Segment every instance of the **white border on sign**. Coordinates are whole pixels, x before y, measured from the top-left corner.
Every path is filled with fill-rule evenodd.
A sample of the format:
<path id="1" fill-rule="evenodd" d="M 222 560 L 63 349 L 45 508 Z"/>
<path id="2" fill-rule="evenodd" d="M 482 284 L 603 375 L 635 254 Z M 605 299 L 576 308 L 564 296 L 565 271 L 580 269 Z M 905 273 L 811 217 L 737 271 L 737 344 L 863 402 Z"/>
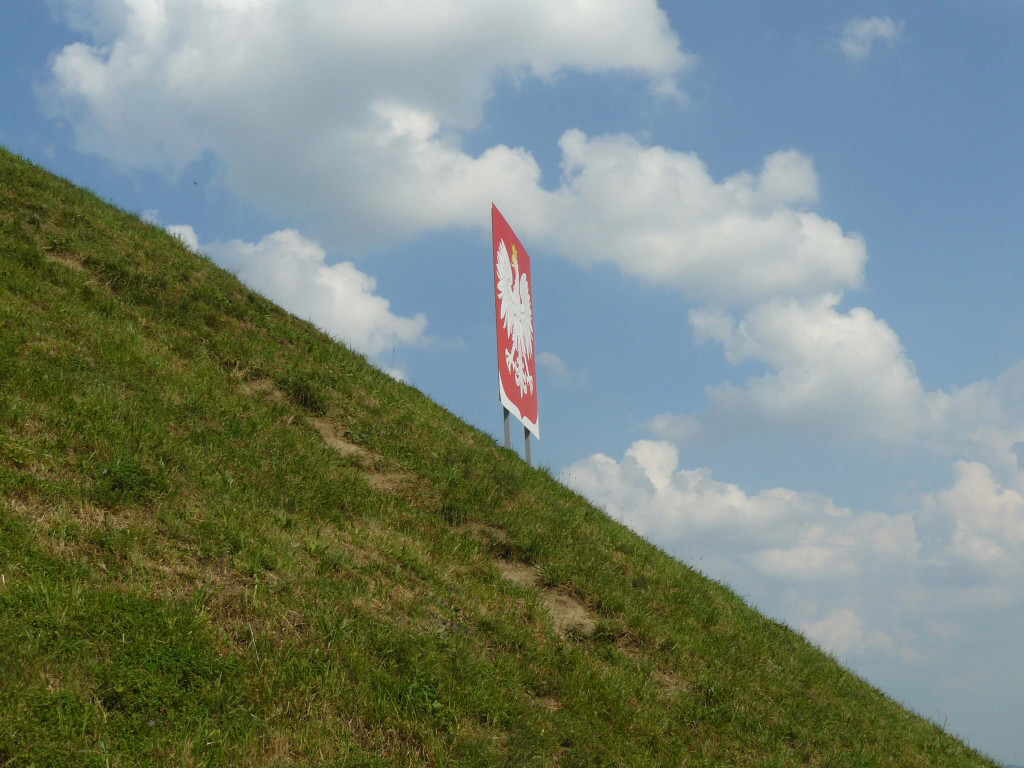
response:
<path id="1" fill-rule="evenodd" d="M 518 408 L 505 393 L 501 379 L 500 370 L 499 372 L 499 392 L 501 404 L 524 425 L 537 440 L 539 440 L 539 423 L 533 423 L 528 419 L 523 417 Z M 538 409 L 538 422 L 539 422 L 539 407 Z"/>

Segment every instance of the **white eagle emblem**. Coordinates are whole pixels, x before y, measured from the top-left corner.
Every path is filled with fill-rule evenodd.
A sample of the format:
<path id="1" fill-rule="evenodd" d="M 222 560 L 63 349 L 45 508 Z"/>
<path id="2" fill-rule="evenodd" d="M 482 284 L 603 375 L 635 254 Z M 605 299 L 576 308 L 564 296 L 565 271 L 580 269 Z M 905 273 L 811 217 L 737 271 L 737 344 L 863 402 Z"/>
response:
<path id="1" fill-rule="evenodd" d="M 511 341 L 511 348 L 505 351 L 505 362 L 509 372 L 513 374 L 521 396 L 534 390 L 534 381 L 526 362 L 533 357 L 533 327 L 532 308 L 529 284 L 525 274 L 520 274 L 516 246 L 512 246 L 511 260 L 503 240 L 498 245 L 496 265 L 497 291 L 500 303 L 500 316 L 505 330 Z"/>

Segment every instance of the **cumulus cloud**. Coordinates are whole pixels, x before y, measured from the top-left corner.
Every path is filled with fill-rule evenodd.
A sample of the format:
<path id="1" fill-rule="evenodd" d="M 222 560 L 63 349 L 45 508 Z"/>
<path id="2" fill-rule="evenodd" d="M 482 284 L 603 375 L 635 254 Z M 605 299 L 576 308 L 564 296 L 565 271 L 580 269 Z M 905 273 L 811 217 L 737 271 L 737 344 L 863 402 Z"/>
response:
<path id="1" fill-rule="evenodd" d="M 755 363 L 764 370 L 739 382 L 721 382 L 707 386 L 708 410 L 699 417 L 685 414 L 662 414 L 646 425 L 657 436 L 680 441 L 711 432 L 723 437 L 760 430 L 786 430 L 836 442 L 869 441 L 982 461 L 1007 472 L 1020 470 L 1018 451 L 1024 443 L 1024 360 L 994 378 L 947 390 L 926 390 L 894 329 L 867 308 L 840 309 L 841 293 L 831 291 L 810 299 L 781 297 L 758 303 L 742 314 L 711 306 L 690 309 L 689 319 L 696 341 L 720 343 L 726 359 L 734 365 Z M 696 426 L 674 433 L 667 427 L 672 423 Z"/>
<path id="2" fill-rule="evenodd" d="M 567 70 L 633 72 L 659 84 L 693 66 L 695 57 L 683 51 L 666 17 L 654 1 L 601 0 L 583 5 L 565 1 L 527 0 L 514 6 L 494 0 L 410 4 L 394 0 L 325 2 L 321 0 L 180 0 L 171 4 L 139 0 L 57 0 L 70 26 L 93 39 L 65 47 L 53 64 L 57 85 L 66 96 L 82 99 L 152 125 L 125 98 L 129 91 L 167 109 L 174 102 L 188 111 L 175 121 L 191 137 L 215 126 L 217 116 L 207 112 L 212 96 L 224 97 L 242 112 L 237 120 L 257 120 L 265 128 L 275 112 L 279 121 L 346 126 L 353 113 L 362 113 L 382 99 L 436 114 L 444 123 L 467 128 L 477 122 L 497 76 L 507 74 L 550 79 Z M 192 149 L 187 143 L 163 148 L 174 162 L 189 162 Z M 171 94 L 153 94 L 155 83 L 173 89 Z M 306 103 L 300 115 L 286 109 Z M 97 108 L 91 118 L 102 121 L 105 115 Z M 189 118 L 204 119 L 204 125 L 190 125 Z"/>
<path id="3" fill-rule="evenodd" d="M 547 351 L 540 351 L 537 356 L 537 362 L 544 370 L 546 375 L 556 387 L 571 389 L 579 389 L 587 385 L 587 371 L 577 370 L 568 365 L 562 358 L 555 354 Z"/>
<path id="4" fill-rule="evenodd" d="M 376 293 L 376 281 L 356 268 L 350 261 L 327 264 L 325 250 L 316 242 L 293 230 L 283 230 L 266 235 L 257 243 L 235 240 L 202 244 L 190 225 L 172 225 L 166 229 L 192 249 L 207 254 L 219 265 L 233 272 L 246 284 L 289 311 L 311 322 L 355 349 L 369 356 L 377 356 L 398 346 L 417 344 L 423 340 L 427 324 L 426 316 L 403 317 L 392 313 L 389 301 Z M 405 378 L 401 370 L 389 369 L 388 373 L 399 379 Z"/>
<path id="5" fill-rule="evenodd" d="M 563 71 L 618 72 L 644 78 L 657 92 L 671 92 L 676 78 L 694 64 L 654 0 L 601 0 L 591 3 L 539 0 L 510 4 L 494 0 L 416 4 L 359 0 L 333 3 L 320 0 L 190 0 L 156 4 L 143 0 L 67 0 L 59 4 L 72 27 L 91 39 L 67 46 L 54 57 L 48 99 L 53 111 L 70 119 L 79 146 L 123 164 L 175 173 L 209 153 L 217 160 L 224 182 L 252 202 L 299 211 L 322 199 L 342 215 L 338 229 L 374 239 L 415 234 L 420 228 L 462 225 L 492 190 L 536 182 L 535 162 L 521 151 L 498 146 L 474 158 L 459 151 L 453 133 L 475 127 L 499 77 L 555 79 Z"/>
<path id="6" fill-rule="evenodd" d="M 724 570 L 717 577 L 737 578 L 746 586 L 764 577 L 786 581 L 809 581 L 847 578 L 857 574 L 870 559 L 897 559 L 915 556 L 919 548 L 914 521 L 905 515 L 859 514 L 838 506 L 821 494 L 780 488 L 764 489 L 751 497 L 736 485 L 715 480 L 709 469 L 679 470 L 677 448 L 667 441 L 640 440 L 631 445 L 621 463 L 601 453 L 575 463 L 563 470 L 562 479 L 638 532 L 693 562 L 711 555 Z"/>
<path id="7" fill-rule="evenodd" d="M 871 631 L 866 629 L 864 620 L 850 609 L 843 609 L 829 615 L 817 622 L 809 622 L 800 626 L 801 631 L 827 649 L 836 654 L 860 653 L 872 646 L 889 649 L 893 646 L 893 641 L 883 632 L 877 630 Z"/>
<path id="8" fill-rule="evenodd" d="M 839 39 L 839 48 L 849 61 L 861 61 L 869 55 L 876 44 L 883 44 L 893 49 L 902 37 L 905 25 L 902 20 L 895 20 L 887 16 L 866 18 L 858 17 L 849 19 L 844 26 Z"/>
<path id="9" fill-rule="evenodd" d="M 951 488 L 927 497 L 926 502 L 930 508 L 941 513 L 952 520 L 954 527 L 948 549 L 955 556 L 973 564 L 981 566 L 1003 566 L 1011 557 L 1018 559 L 1024 556 L 1024 496 L 1018 491 L 1002 487 L 989 467 L 978 462 L 958 461 L 954 466 L 956 480 Z"/>
<path id="10" fill-rule="evenodd" d="M 678 444 L 687 442 L 703 434 L 703 427 L 699 420 L 689 415 L 675 414 L 666 412 L 658 415 L 649 420 L 644 426 L 654 435 Z"/>
<path id="11" fill-rule="evenodd" d="M 528 150 L 499 144 L 472 155 L 460 147 L 460 136 L 477 125 L 499 77 L 534 77 L 551 80 L 564 71 L 618 72 L 642 78 L 663 93 L 694 63 L 654 1 L 605 0 L 584 4 L 535 0 L 511 5 L 494 0 L 396 7 L 393 3 L 262 0 L 228 3 L 200 0 L 155 4 L 138 0 L 67 0 L 63 5 L 73 26 L 92 40 L 69 45 L 54 57 L 48 103 L 69 120 L 80 147 L 122 164 L 179 173 L 190 163 L 211 156 L 221 181 L 250 202 L 313 219 L 347 249 L 371 245 L 448 227 L 486 227 L 485 203 L 494 199 L 531 240 L 582 264 L 608 263 L 646 281 L 673 286 L 695 301 L 739 307 L 780 294 L 804 296 L 861 284 L 866 253 L 862 240 L 807 209 L 817 201 L 818 179 L 810 158 L 792 149 L 771 153 L 757 172 L 741 171 L 718 182 L 696 155 L 643 144 L 628 136 L 595 136 L 568 129 L 560 139 L 562 177 L 554 190 L 543 186 L 540 167 Z"/>
<path id="12" fill-rule="evenodd" d="M 958 438 L 957 442 L 982 460 L 1004 471 L 1018 472 L 1021 468 L 1017 451 L 1019 446 L 1024 445 L 1024 359 L 1013 365 L 994 379 L 981 380 L 951 392 L 951 403 L 947 417 L 948 429 Z"/>
<path id="13" fill-rule="evenodd" d="M 708 395 L 713 407 L 731 424 L 789 426 L 826 435 L 863 436 L 888 440 L 907 440 L 939 426 L 949 407 L 949 397 L 939 392 L 926 393 L 895 332 L 882 320 L 861 306 L 844 313 L 838 309 L 840 294 L 830 292 L 809 301 L 790 299 L 765 302 L 738 319 L 722 310 L 691 310 L 690 321 L 698 341 L 712 340 L 722 345 L 726 359 L 735 364 L 753 360 L 764 365 L 768 372 L 747 379 L 742 386 L 726 383 L 709 388 Z"/>
<path id="14" fill-rule="evenodd" d="M 831 288 L 854 287 L 860 285 L 867 253 L 861 238 L 843 232 L 840 226 L 802 208 L 817 199 L 817 178 L 811 159 L 792 149 L 769 154 L 758 173 L 742 172 L 717 183 L 696 155 L 642 145 L 630 136 L 589 137 L 576 129 L 561 136 L 563 182 L 548 210 L 557 212 L 548 236 L 560 252 L 581 263 L 613 263 L 626 273 L 654 283 L 676 286 L 692 299 L 717 305 L 739 306 L 776 295 L 812 295 Z"/>
<path id="15" fill-rule="evenodd" d="M 999 483 L 987 466 L 973 462 L 955 462 L 951 487 L 919 498 L 903 512 L 857 511 L 841 507 L 822 494 L 776 487 L 748 493 L 735 484 L 717 480 L 709 469 L 680 469 L 677 448 L 667 441 L 636 441 L 620 460 L 599 453 L 572 464 L 561 473 L 562 480 L 645 537 L 755 602 L 761 609 L 791 624 L 837 654 L 853 656 L 879 655 L 906 662 L 977 654 L 973 645 L 986 640 L 973 632 L 976 625 L 1001 626 L 1007 613 L 1019 612 L 1024 596 L 1014 587 L 1024 576 L 1024 495 Z"/>
<path id="16" fill-rule="evenodd" d="M 191 225 L 171 225 L 166 227 L 166 231 L 182 242 L 181 243 L 194 252 L 198 253 L 200 249 L 198 236 L 194 229 Z M 153 217 L 147 220 L 154 224 L 158 223 L 156 211 L 152 211 Z"/>

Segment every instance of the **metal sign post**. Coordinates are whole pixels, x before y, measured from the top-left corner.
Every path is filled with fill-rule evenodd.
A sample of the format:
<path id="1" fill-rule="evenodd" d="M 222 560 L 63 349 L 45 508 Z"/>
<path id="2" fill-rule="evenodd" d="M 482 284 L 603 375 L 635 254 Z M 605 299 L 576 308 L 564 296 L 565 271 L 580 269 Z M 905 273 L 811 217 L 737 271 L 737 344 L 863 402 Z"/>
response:
<path id="1" fill-rule="evenodd" d="M 505 444 L 505 448 L 510 449 L 512 448 L 511 442 L 510 425 L 510 413 L 507 408 L 503 407 L 504 442 Z"/>

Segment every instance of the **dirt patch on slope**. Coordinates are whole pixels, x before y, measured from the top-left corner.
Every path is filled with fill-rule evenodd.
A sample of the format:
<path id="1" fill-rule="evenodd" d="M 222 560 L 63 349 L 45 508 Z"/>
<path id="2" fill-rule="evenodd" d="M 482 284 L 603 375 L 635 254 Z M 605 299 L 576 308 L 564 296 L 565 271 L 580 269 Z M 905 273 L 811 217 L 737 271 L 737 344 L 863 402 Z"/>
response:
<path id="1" fill-rule="evenodd" d="M 500 527 L 476 521 L 472 521 L 464 525 L 461 529 L 461 531 L 484 539 L 491 543 L 498 542 L 508 542 L 508 534 Z"/>
<path id="2" fill-rule="evenodd" d="M 494 562 L 502 578 L 524 587 L 538 590 L 541 602 L 549 614 L 556 630 L 563 638 L 571 633 L 590 635 L 596 630 L 596 622 L 594 614 L 566 589 L 545 586 L 539 569 L 527 563 L 497 557 Z M 460 527 L 460 531 L 483 540 L 494 550 L 500 551 L 510 541 L 507 532 L 498 526 L 478 521 L 471 521 Z"/>
<path id="3" fill-rule="evenodd" d="M 329 447 L 364 471 L 364 476 L 370 486 L 379 491 L 387 493 L 399 493 L 410 484 L 412 478 L 406 473 L 386 471 L 383 466 L 386 462 L 380 455 L 348 439 L 344 427 L 336 421 L 321 417 L 309 419 L 312 425 Z M 242 381 L 240 385 L 242 390 L 246 395 L 255 397 L 262 396 L 275 403 L 289 402 L 287 396 L 272 379 L 262 378 Z"/>
<path id="4" fill-rule="evenodd" d="M 406 488 L 411 483 L 411 477 L 403 473 L 375 472 L 367 472 L 364 476 L 370 486 L 379 491 L 387 493 L 397 494 Z"/>
<path id="5" fill-rule="evenodd" d="M 274 381 L 268 378 L 248 380 L 241 382 L 241 389 L 246 395 L 253 396 L 263 395 L 275 403 L 282 403 L 287 400 L 286 396 L 278 387 Z"/>
<path id="6" fill-rule="evenodd" d="M 349 440 L 343 427 L 335 421 L 323 418 L 314 418 L 310 421 L 329 447 L 333 449 L 341 456 L 357 462 L 364 471 L 364 476 L 369 485 L 376 490 L 387 493 L 399 493 L 411 483 L 412 477 L 405 473 L 388 471 L 384 468 L 386 461 L 382 456 Z"/>
<path id="7" fill-rule="evenodd" d="M 315 418 L 310 420 L 314 427 L 321 435 L 326 444 L 343 456 L 357 455 L 368 460 L 377 458 L 375 454 L 347 439 L 341 426 L 329 420 L 321 418 Z"/>
<path id="8" fill-rule="evenodd" d="M 596 630 L 596 623 L 593 613 L 577 599 L 565 590 L 543 586 L 540 572 L 537 568 L 523 563 L 499 560 L 497 566 L 501 577 L 525 587 L 538 589 L 540 593 L 540 600 L 550 615 L 556 631 L 563 637 L 567 637 L 571 631 L 588 636 Z"/>
<path id="9" fill-rule="evenodd" d="M 68 253 L 51 253 L 47 255 L 47 259 L 53 262 L 61 264 L 67 267 L 80 272 L 86 273 L 88 270 L 81 261 L 80 258 Z"/>

